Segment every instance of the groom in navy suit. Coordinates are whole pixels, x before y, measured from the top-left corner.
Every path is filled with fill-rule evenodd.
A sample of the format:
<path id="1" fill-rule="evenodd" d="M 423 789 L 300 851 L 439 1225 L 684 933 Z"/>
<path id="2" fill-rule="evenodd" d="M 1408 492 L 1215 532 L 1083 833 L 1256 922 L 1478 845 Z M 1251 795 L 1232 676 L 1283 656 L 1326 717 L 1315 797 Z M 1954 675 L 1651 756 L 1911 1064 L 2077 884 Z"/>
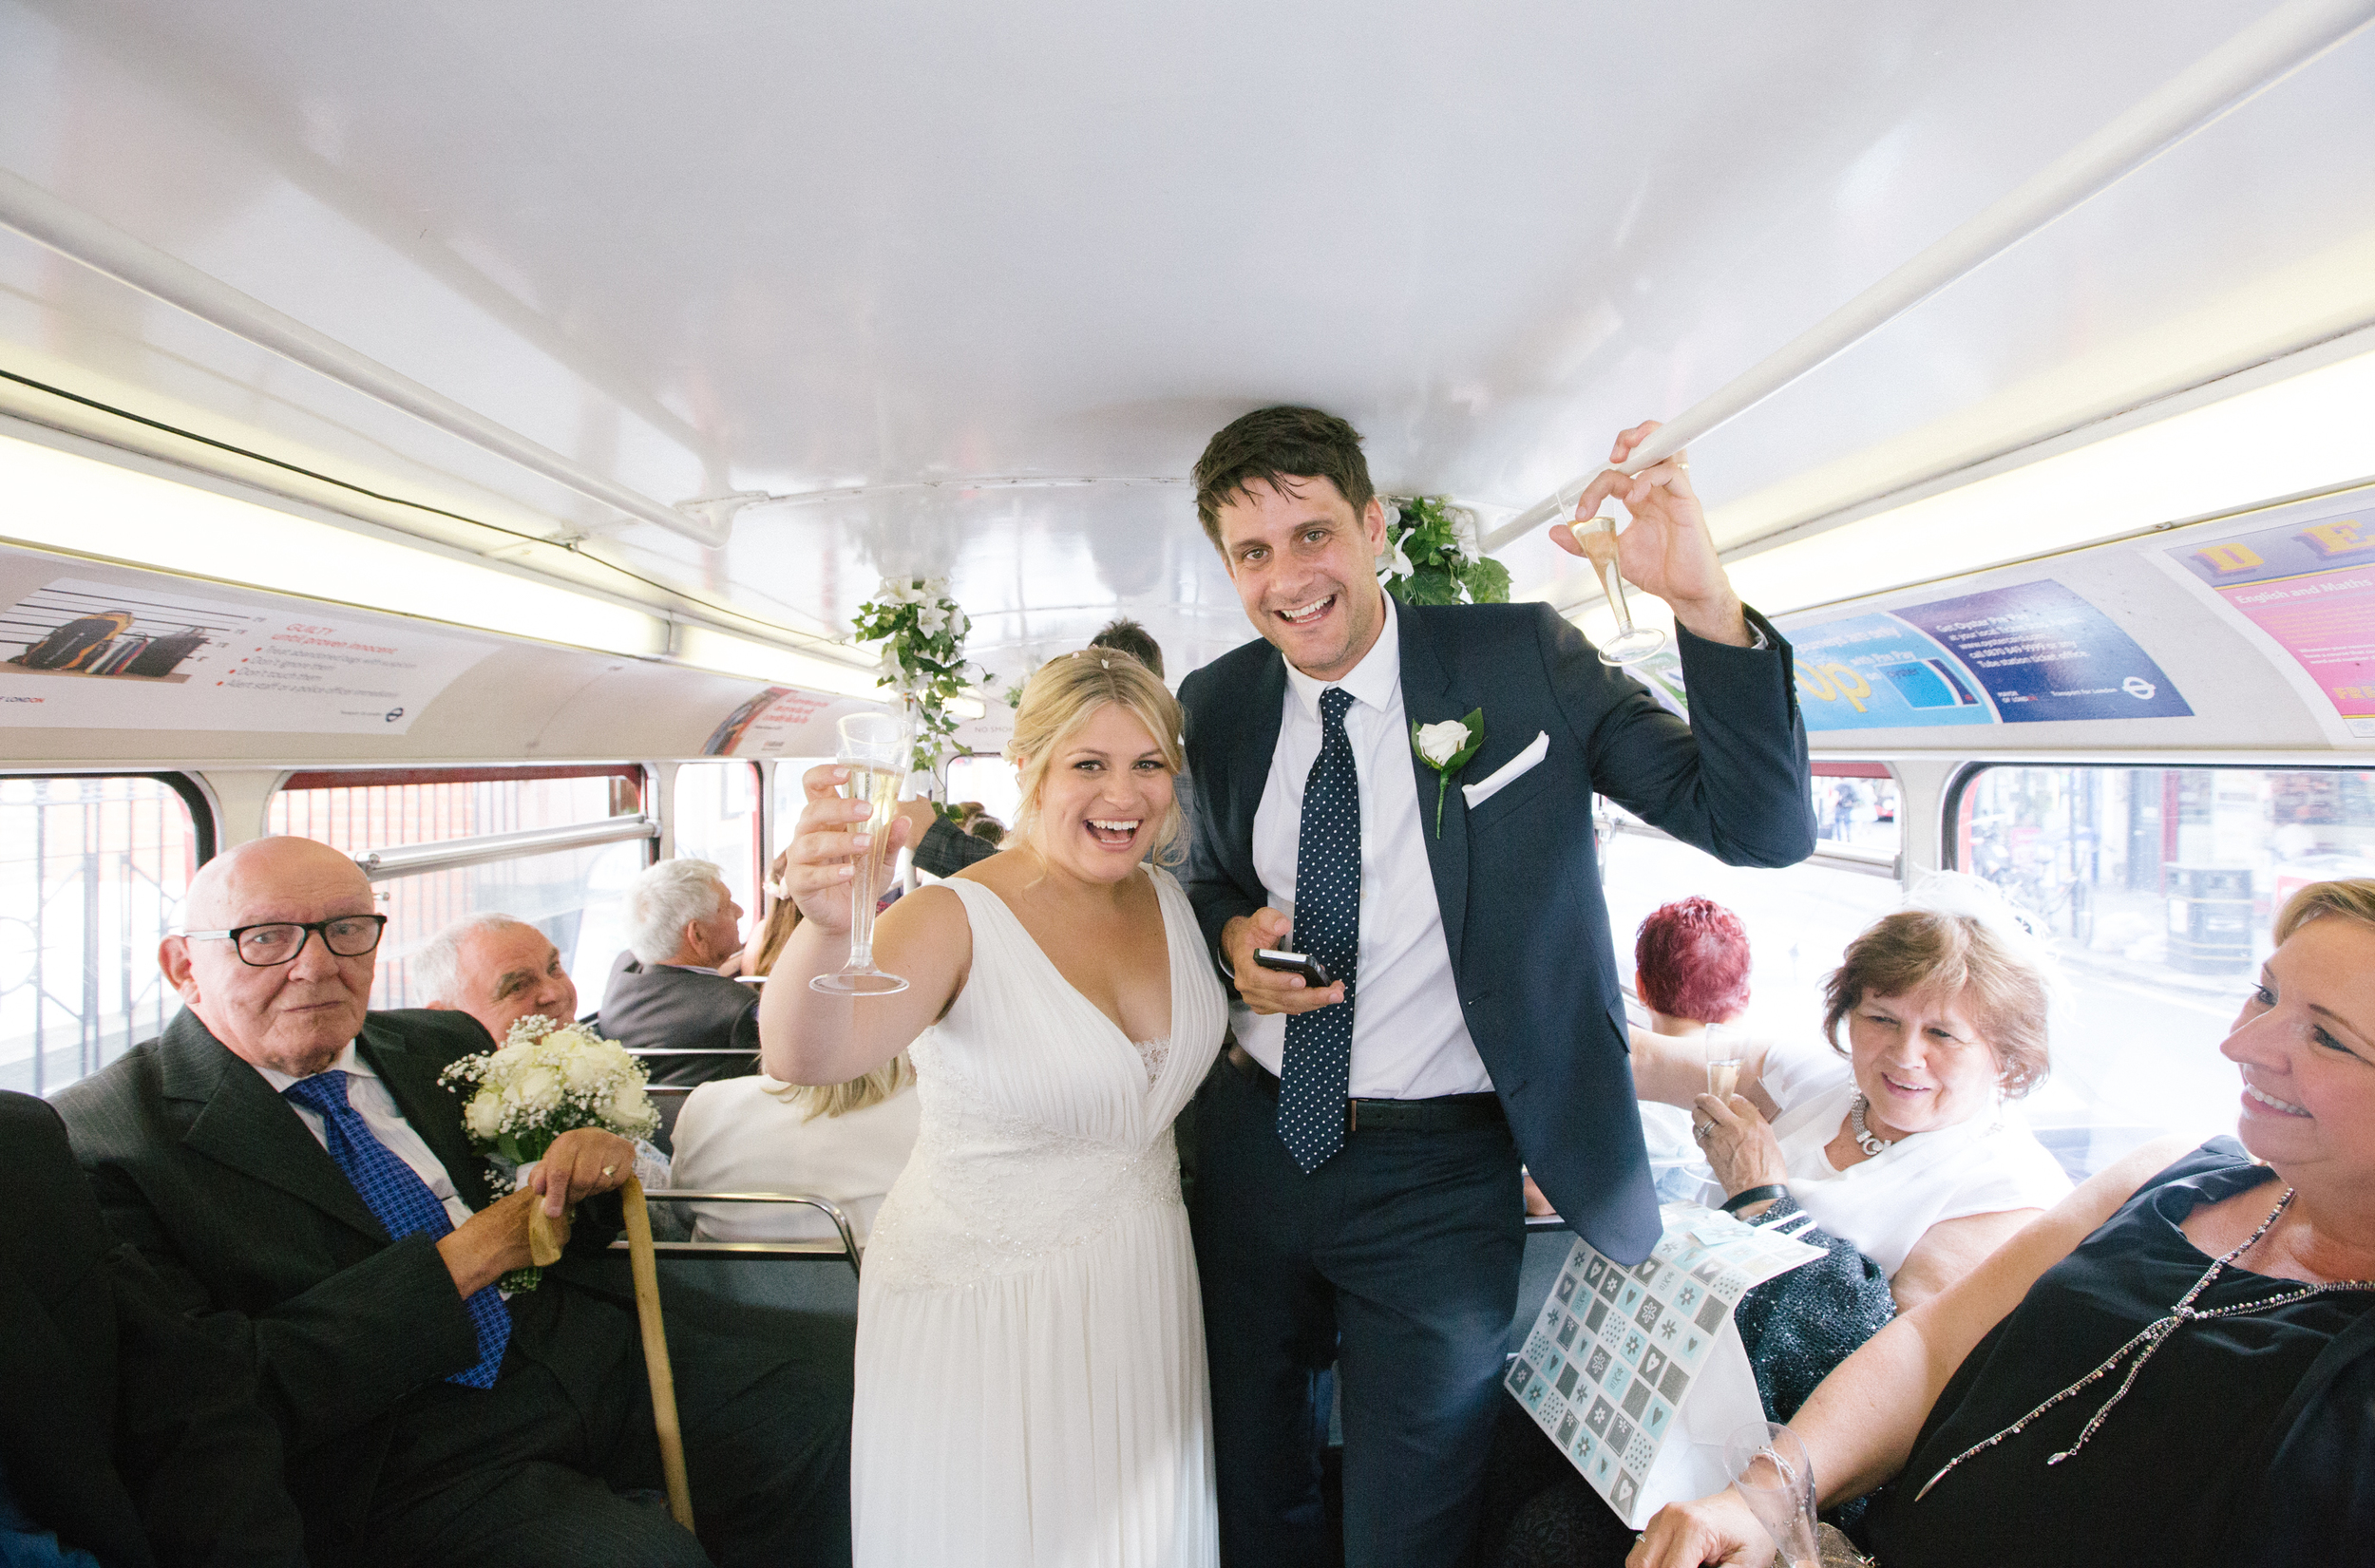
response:
<path id="1" fill-rule="evenodd" d="M 1568 1222 L 1616 1259 L 1639 1261 L 1660 1237 L 1589 814 L 1593 791 L 1732 864 L 1788 866 L 1814 848 L 1806 746 L 1786 642 L 1732 593 L 1679 455 L 1632 478 L 1604 473 L 1583 496 L 1586 508 L 1614 494 L 1633 515 L 1621 545 L 1625 577 L 1674 608 L 1692 718 L 1677 720 L 1544 604 L 1426 607 L 1394 604 L 1375 577 L 1386 528 L 1353 427 L 1318 410 L 1280 406 L 1246 415 L 1214 436 L 1195 470 L 1199 512 L 1262 637 L 1196 671 L 1183 685 L 1196 809 L 1188 891 L 1236 997 L 1235 1045 L 1198 1099 L 1199 1172 L 1192 1201 L 1211 1377 L 1225 1559 L 1238 1568 L 1285 1568 L 1327 1560 L 1317 1465 L 1326 1415 L 1313 1401 L 1315 1372 L 1337 1364 L 1344 1431 L 1344 1560 L 1442 1568 L 1458 1560 L 1473 1533 L 1522 1253 L 1521 1160 Z M 1412 731 L 1480 712 L 1481 743 L 1443 787 Z M 1258 949 L 1292 949 L 1327 965 L 1327 986 L 1256 963 Z M 1619 438 L 1620 462 L 1654 426 Z"/>

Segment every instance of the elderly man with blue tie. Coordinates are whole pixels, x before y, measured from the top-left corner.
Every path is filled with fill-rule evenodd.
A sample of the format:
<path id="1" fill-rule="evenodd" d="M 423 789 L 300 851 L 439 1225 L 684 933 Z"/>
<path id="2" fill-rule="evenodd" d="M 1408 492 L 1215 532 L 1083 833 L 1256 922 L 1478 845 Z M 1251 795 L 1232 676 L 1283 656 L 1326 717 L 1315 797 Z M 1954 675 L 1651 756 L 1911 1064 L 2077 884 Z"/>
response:
<path id="1" fill-rule="evenodd" d="M 556 1564 L 846 1563 L 849 1340 L 801 1325 L 671 1323 L 699 1540 L 644 1497 L 661 1478 L 635 1317 L 587 1258 L 616 1231 L 616 1190 L 634 1170 L 631 1144 L 598 1129 L 563 1134 L 520 1193 L 497 1197 L 462 1127 L 460 1102 L 441 1069 L 493 1044 L 466 1012 L 366 1011 L 383 921 L 361 870 L 325 844 L 279 837 L 243 844 L 200 869 L 160 963 L 185 1006 L 161 1035 L 59 1095 L 57 1105 L 112 1229 L 145 1254 L 181 1310 L 252 1366 L 258 1401 L 278 1425 L 313 1560 L 336 1563 Z M 525 1221 L 535 1204 L 555 1215 L 584 1201 L 573 1252 L 534 1291 L 504 1297 L 497 1281 L 528 1261 Z"/>

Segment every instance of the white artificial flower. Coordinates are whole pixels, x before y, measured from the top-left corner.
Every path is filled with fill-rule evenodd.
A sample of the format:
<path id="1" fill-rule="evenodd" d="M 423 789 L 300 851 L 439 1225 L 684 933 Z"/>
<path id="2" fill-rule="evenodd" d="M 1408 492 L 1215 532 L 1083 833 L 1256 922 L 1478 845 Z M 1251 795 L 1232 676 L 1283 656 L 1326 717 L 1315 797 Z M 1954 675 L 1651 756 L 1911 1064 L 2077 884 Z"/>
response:
<path id="1" fill-rule="evenodd" d="M 611 1076 L 612 1068 L 598 1052 L 581 1048 L 569 1053 L 562 1067 L 562 1075 L 570 1090 L 581 1093 L 591 1092 L 604 1086 Z"/>
<path id="2" fill-rule="evenodd" d="M 471 1099 L 465 1110 L 466 1126 L 474 1138 L 491 1143 L 503 1130 L 503 1106 L 500 1092 L 486 1087 Z"/>
<path id="3" fill-rule="evenodd" d="M 506 1098 L 514 1098 L 521 1106 L 542 1113 L 557 1108 L 561 1099 L 562 1086 L 560 1077 L 553 1068 L 540 1064 L 530 1067 L 506 1090 Z"/>
<path id="4" fill-rule="evenodd" d="M 1453 525 L 1454 548 L 1455 555 L 1463 560 L 1473 561 L 1483 558 L 1476 513 L 1466 507 L 1450 507 L 1448 511 Z"/>
<path id="5" fill-rule="evenodd" d="M 653 1107 L 640 1083 L 632 1083 L 621 1086 L 613 1092 L 603 1117 L 615 1127 L 641 1128 L 652 1116 Z"/>
<path id="6" fill-rule="evenodd" d="M 1466 725 L 1456 720 L 1448 720 L 1420 727 L 1416 733 L 1416 746 L 1421 756 L 1434 766 L 1441 768 L 1468 744 L 1469 734 Z"/>
<path id="7" fill-rule="evenodd" d="M 1415 575 L 1415 568 L 1403 546 L 1403 539 L 1407 535 L 1389 532 L 1388 538 L 1391 558 L 1380 567 L 1378 576 L 1381 582 L 1391 577 L 1408 577 Z"/>
<path id="8" fill-rule="evenodd" d="M 1379 497 L 1378 501 L 1382 510 L 1384 525 L 1391 532 L 1399 522 L 1403 514 L 1398 502 L 1391 499 Z"/>
<path id="9" fill-rule="evenodd" d="M 924 604 L 919 611 L 918 623 L 919 630 L 927 637 L 938 635 L 948 619 L 947 613 L 940 604 Z"/>

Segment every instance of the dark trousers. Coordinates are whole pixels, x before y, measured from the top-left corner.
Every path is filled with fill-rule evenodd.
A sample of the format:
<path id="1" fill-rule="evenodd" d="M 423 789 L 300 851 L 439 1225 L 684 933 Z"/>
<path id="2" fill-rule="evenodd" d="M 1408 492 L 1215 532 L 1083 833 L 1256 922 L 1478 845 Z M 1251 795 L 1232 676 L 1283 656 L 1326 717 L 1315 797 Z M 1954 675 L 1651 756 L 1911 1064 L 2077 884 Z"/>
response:
<path id="1" fill-rule="evenodd" d="M 370 1540 L 380 1562 L 457 1568 L 733 1568 L 764 1564 L 846 1568 L 851 1555 L 847 1502 L 852 1339 L 848 1320 L 739 1306 L 682 1291 L 665 1297 L 666 1326 L 698 1540 L 668 1517 L 647 1376 L 631 1307 L 549 1280 L 539 1291 L 570 1290 L 570 1300 L 538 1305 L 568 1320 L 551 1338 L 567 1355 L 544 1353 L 544 1335 L 517 1335 L 495 1388 L 484 1392 L 440 1383 L 410 1397 L 371 1503 Z"/>
<path id="2" fill-rule="evenodd" d="M 1313 1409 L 1314 1375 L 1336 1363 L 1343 1426 L 1344 1560 L 1351 1568 L 1446 1568 L 1463 1556 L 1475 1526 L 1523 1251 L 1523 1204 L 1517 1150 L 1505 1124 L 1426 1131 L 1356 1130 L 1340 1152 L 1307 1177 L 1292 1162 L 1275 1131 L 1276 1101 L 1255 1077 L 1223 1060 L 1197 1097 L 1199 1158 L 1191 1212 L 1205 1311 L 1214 1421 L 1224 1562 L 1231 1568 L 1324 1568 L 1330 1559 L 1319 1483 L 1326 1411 Z"/>

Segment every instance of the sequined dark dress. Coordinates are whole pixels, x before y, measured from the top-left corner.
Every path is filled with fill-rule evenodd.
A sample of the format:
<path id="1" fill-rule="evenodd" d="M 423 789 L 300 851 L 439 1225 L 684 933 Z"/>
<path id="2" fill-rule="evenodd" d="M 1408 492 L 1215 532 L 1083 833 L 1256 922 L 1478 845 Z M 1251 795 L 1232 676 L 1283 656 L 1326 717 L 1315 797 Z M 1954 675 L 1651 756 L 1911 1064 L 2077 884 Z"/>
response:
<path id="1" fill-rule="evenodd" d="M 2075 1456 L 2049 1466 L 2119 1385 L 2125 1364 L 1994 1446 L 1965 1460 L 1917 1502 L 1915 1493 L 1953 1457 L 2003 1429 L 2085 1374 L 2172 1307 L 2211 1263 L 2177 1227 L 2194 1206 L 2256 1188 L 2272 1207 L 2281 1188 L 2231 1140 L 2218 1139 L 2168 1168 L 2032 1289 L 2020 1306 L 1967 1356 L 1925 1423 L 1909 1464 L 1872 1510 L 1870 1541 L 1883 1568 L 2097 1568 L 2111 1563 L 2302 1568 L 2375 1561 L 2375 1292 L 2345 1290 L 2254 1315 L 2184 1326 L 2163 1343 L 2125 1396 Z M 2296 1282 L 2228 1269 L 2194 1305 L 2208 1310 L 2289 1294 Z"/>

